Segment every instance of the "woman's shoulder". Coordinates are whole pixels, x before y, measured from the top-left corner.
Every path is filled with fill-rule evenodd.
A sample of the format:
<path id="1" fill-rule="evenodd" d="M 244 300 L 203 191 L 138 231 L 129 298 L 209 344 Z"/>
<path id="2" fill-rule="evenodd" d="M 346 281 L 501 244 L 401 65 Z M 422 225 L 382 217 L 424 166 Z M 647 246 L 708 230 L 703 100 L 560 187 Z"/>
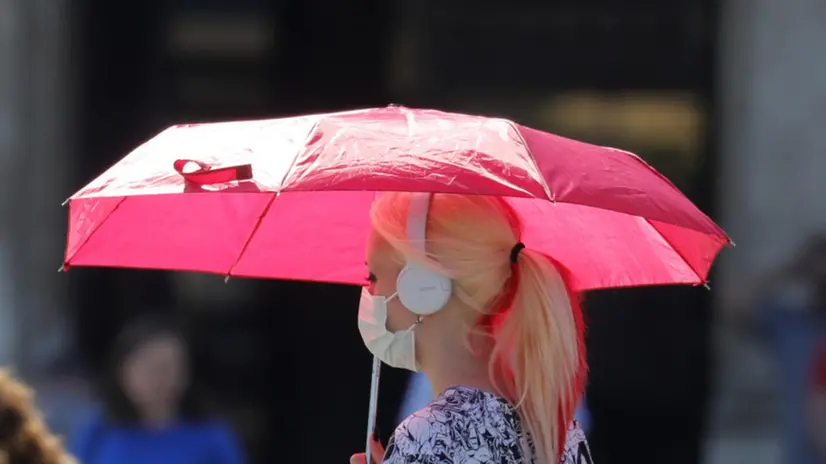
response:
<path id="1" fill-rule="evenodd" d="M 441 462 L 440 460 L 474 459 L 480 462 L 523 462 L 523 446 L 530 446 L 530 440 L 523 433 L 519 417 L 514 408 L 502 398 L 479 390 L 464 388 L 456 388 L 445 392 L 425 407 L 408 417 L 398 426 L 387 447 L 384 463 L 409 462 Z M 575 420 L 567 430 L 565 444 L 560 463 L 565 464 L 592 464 L 592 460 L 585 433 Z"/>
<path id="2" fill-rule="evenodd" d="M 391 463 L 424 462 L 425 458 L 439 457 L 443 455 L 447 457 L 452 456 L 453 443 L 449 439 L 459 427 L 454 416 L 441 414 L 431 403 L 403 420 L 395 430 L 387 446 L 384 459 L 384 463 Z"/>
<path id="3" fill-rule="evenodd" d="M 205 420 L 189 421 L 182 424 L 183 428 L 204 435 L 211 437 L 221 437 L 233 434 L 232 433 L 232 428 L 228 422 L 220 419 L 203 419 Z"/>
<path id="4" fill-rule="evenodd" d="M 215 455 L 220 456 L 228 463 L 239 463 L 244 462 L 242 458 L 243 453 L 241 445 L 230 423 L 222 420 L 209 420 L 202 422 L 201 426 L 204 432 L 203 437 L 209 440 L 211 448 Z"/>
<path id="5" fill-rule="evenodd" d="M 438 462 L 460 459 L 475 459 L 481 462 L 520 462 L 521 450 L 518 416 L 511 406 L 497 396 L 475 389 L 457 387 L 449 389 L 425 407 L 405 419 L 397 428 L 388 445 L 385 458 L 385 463 L 404 462 Z"/>
<path id="6" fill-rule="evenodd" d="M 475 422 L 505 418 L 511 422 L 518 421 L 515 409 L 503 399 L 491 393 L 472 388 L 460 387 L 451 387 L 437 397 L 423 408 L 406 418 L 397 429 L 405 431 L 414 436 L 421 435 L 430 428 L 444 429 L 454 427 L 465 428 L 471 422 Z M 516 422 L 508 425 L 516 426 Z"/>
<path id="7" fill-rule="evenodd" d="M 240 456 L 240 444 L 235 434 L 231 425 L 226 421 L 215 419 L 205 419 L 196 421 L 192 420 L 185 422 L 179 423 L 171 433 L 178 436 L 181 443 L 189 443 L 193 446 L 202 447 L 209 450 L 209 452 L 222 457 L 229 456 Z M 235 457 L 225 462 L 241 462 Z"/>

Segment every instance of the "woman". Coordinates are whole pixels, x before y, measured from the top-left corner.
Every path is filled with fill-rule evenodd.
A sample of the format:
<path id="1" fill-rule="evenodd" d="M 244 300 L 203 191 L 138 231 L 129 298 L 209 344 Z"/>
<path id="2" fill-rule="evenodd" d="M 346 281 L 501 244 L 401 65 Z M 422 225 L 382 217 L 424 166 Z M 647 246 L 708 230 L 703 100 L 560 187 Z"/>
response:
<path id="1" fill-rule="evenodd" d="M 51 434 L 42 421 L 39 414 L 33 406 L 29 389 L 14 379 L 6 371 L 0 371 L 0 464 L 74 464 L 75 460 L 65 453 L 59 440 Z"/>
<path id="2" fill-rule="evenodd" d="M 576 295 L 571 292 L 566 271 L 554 260 L 520 243 L 521 220 L 506 202 L 497 197 L 410 193 L 387 193 L 376 200 L 371 211 L 373 233 L 368 245 L 369 289 L 364 290 L 359 311 L 359 328 L 367 349 L 388 365 L 425 373 L 437 399 L 400 423 L 384 452 L 376 441 L 372 448 L 374 456 L 384 456 L 384 463 L 492 463 L 575 464 L 592 463 L 585 437 L 574 421 L 574 412 L 582 394 L 586 372 L 582 319 Z M 351 457 L 351 463 L 364 463 L 364 453 Z"/>
<path id="3" fill-rule="evenodd" d="M 174 463 L 179 464 L 234 464 L 242 462 L 241 453 L 229 429 L 221 423 L 206 419 L 193 394 L 189 378 L 189 364 L 187 347 L 181 334 L 175 327 L 162 319 L 148 317 L 128 326 L 116 339 L 111 359 L 111 365 L 103 384 L 103 411 L 95 414 L 77 433 L 71 443 L 71 449 L 84 464 Z"/>

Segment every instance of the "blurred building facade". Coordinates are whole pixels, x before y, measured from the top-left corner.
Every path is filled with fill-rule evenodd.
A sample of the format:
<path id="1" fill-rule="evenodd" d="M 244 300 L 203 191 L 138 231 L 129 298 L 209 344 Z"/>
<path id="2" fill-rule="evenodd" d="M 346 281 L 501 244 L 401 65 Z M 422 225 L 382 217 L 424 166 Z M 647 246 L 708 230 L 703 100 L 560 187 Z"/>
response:
<path id="1" fill-rule="evenodd" d="M 73 150 L 73 79 L 70 43 L 72 22 L 68 2 L 47 0 L 22 1 L 2 0 L 0 4 L 0 182 L 2 186 L 0 239 L 0 363 L 15 364 L 23 374 L 35 374 L 70 346 L 69 318 L 66 280 L 56 272 L 61 262 L 63 212 L 60 203 L 70 194 Z"/>

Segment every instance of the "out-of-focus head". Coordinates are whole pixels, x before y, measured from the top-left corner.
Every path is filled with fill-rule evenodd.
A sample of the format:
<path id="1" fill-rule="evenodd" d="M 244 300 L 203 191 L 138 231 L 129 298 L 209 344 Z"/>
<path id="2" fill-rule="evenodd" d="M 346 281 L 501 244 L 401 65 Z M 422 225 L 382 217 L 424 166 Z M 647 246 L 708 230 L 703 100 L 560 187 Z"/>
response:
<path id="1" fill-rule="evenodd" d="M 187 380 L 185 350 L 182 340 L 174 334 L 159 334 L 154 337 L 135 347 L 134 351 L 125 359 L 122 368 L 122 385 L 127 396 L 138 406 L 147 406 L 160 403 L 165 404 L 176 404 L 186 386 Z"/>
<path id="2" fill-rule="evenodd" d="M 110 372 L 106 381 L 104 394 L 111 418 L 122 421 L 139 421 L 151 412 L 166 411 L 175 414 L 187 409 L 190 380 L 190 371 L 188 347 L 180 330 L 168 319 L 154 315 L 148 315 L 131 322 L 116 338 L 110 360 Z"/>
<path id="3" fill-rule="evenodd" d="M 402 294 L 387 303 L 387 329 L 395 333 L 415 326 L 416 361 L 426 371 L 429 357 L 451 356 L 449 352 L 438 352 L 439 341 L 447 337 L 467 337 L 472 333 L 485 333 L 494 340 L 490 358 L 490 378 L 502 394 L 515 403 L 535 442 L 538 463 L 558 460 L 559 447 L 582 391 L 586 369 L 582 321 L 576 295 L 569 291 L 567 273 L 557 262 L 529 248 L 520 251 L 513 262 L 510 255 L 521 238 L 521 220 L 506 200 L 498 197 L 443 194 L 427 195 L 429 210 L 423 219 L 425 243 L 418 243 L 409 236 L 408 222 L 422 194 L 385 193 L 374 202 L 371 212 L 373 230 L 368 246 L 367 259 L 371 294 L 388 297 L 398 294 L 408 264 L 429 269 L 447 278 L 451 282 L 449 299 L 440 310 L 421 312 L 405 301 Z"/>

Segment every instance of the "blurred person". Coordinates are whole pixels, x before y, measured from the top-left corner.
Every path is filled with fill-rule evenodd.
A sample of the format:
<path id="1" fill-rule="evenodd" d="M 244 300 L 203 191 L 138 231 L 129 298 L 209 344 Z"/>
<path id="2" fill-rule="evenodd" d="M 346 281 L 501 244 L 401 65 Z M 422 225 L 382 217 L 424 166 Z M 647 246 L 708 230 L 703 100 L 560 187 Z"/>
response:
<path id="1" fill-rule="evenodd" d="M 43 422 L 32 401 L 32 394 L 29 388 L 17 381 L 7 372 L 3 370 L 0 374 L 0 464 L 74 464 L 75 460 L 65 452 L 59 439 L 52 435 Z"/>
<path id="2" fill-rule="evenodd" d="M 387 193 L 378 198 L 370 211 L 373 230 L 368 246 L 369 287 L 363 290 L 357 325 L 367 348 L 387 365 L 425 373 L 436 399 L 403 421 L 390 439 L 386 452 L 376 440 L 371 447 L 375 462 L 397 463 L 445 462 L 482 463 L 591 464 L 586 438 L 573 417 L 584 387 L 586 367 L 582 317 L 576 293 L 571 292 L 567 272 L 558 262 L 521 244 L 519 217 L 505 201 L 495 197 L 413 193 Z M 351 463 L 365 463 L 364 453 L 352 456 Z"/>
<path id="3" fill-rule="evenodd" d="M 818 455 L 821 462 L 826 462 L 826 343 L 822 343 L 812 371 L 812 379 L 807 408 L 808 416 L 809 438 Z"/>
<path id="4" fill-rule="evenodd" d="M 89 410 L 94 404 L 93 394 L 88 374 L 76 353 L 69 352 L 62 355 L 48 366 L 43 376 L 33 380 L 29 383 L 37 393 L 37 404 L 40 409 L 49 428 L 56 433 L 63 436 L 69 435 L 78 421 L 87 415 Z"/>
<path id="5" fill-rule="evenodd" d="M 812 464 L 824 462 L 819 460 L 808 436 L 806 411 L 811 371 L 818 345 L 826 333 L 826 235 L 817 235 L 806 242 L 794 260 L 769 277 L 764 293 L 758 293 L 759 320 L 762 332 L 767 335 L 779 372 L 779 383 L 781 403 L 781 419 L 780 428 L 784 434 L 783 447 L 787 462 L 798 464 Z"/>
<path id="6" fill-rule="evenodd" d="M 199 464 L 237 464 L 243 462 L 241 450 L 229 428 L 222 423 L 207 418 L 193 391 L 191 382 L 188 347 L 181 332 L 170 322 L 154 316 L 149 316 L 129 324 L 116 338 L 102 385 L 103 410 L 97 411 L 77 430 L 70 443 L 72 451 L 85 464 L 148 464 L 152 463 Z"/>

